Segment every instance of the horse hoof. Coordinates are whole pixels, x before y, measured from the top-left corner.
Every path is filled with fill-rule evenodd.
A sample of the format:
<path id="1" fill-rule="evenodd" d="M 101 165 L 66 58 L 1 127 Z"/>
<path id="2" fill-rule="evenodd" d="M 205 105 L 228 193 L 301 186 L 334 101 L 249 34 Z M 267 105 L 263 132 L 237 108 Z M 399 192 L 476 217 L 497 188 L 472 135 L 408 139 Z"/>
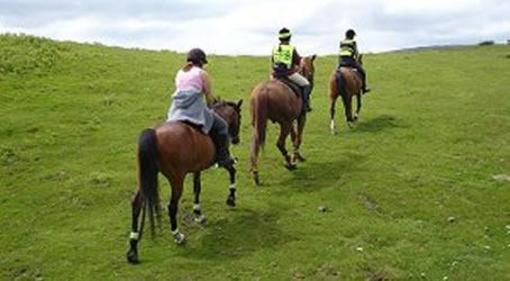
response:
<path id="1" fill-rule="evenodd" d="M 258 171 L 257 173 L 256 171 L 252 173 L 254 181 L 256 185 L 256 186 L 260 186 L 261 184 L 259 177 Z"/>
<path id="2" fill-rule="evenodd" d="M 196 222 L 202 225 L 205 224 L 206 220 L 207 222 L 206 216 L 205 216 L 202 214 L 200 215 L 194 219 L 195 221 Z"/>
<path id="3" fill-rule="evenodd" d="M 306 160 L 303 156 L 298 153 L 297 152 L 294 156 L 294 161 L 296 161 L 305 162 Z"/>
<path id="4" fill-rule="evenodd" d="M 296 169 L 297 168 L 296 164 L 287 163 L 283 166 L 286 166 L 284 167 L 288 169 L 286 170 L 292 171 Z"/>
<path id="5" fill-rule="evenodd" d="M 231 207 L 235 207 L 236 206 L 235 199 L 229 196 L 226 201 L 226 204 Z"/>
<path id="6" fill-rule="evenodd" d="M 139 260 L 138 255 L 136 251 L 137 250 L 129 249 L 126 255 L 127 259 L 127 261 L 131 264 L 139 264 Z"/>
<path id="7" fill-rule="evenodd" d="M 174 240 L 177 245 L 183 245 L 185 243 L 186 239 L 185 240 L 185 235 L 179 232 L 178 233 L 174 235 Z"/>
<path id="8" fill-rule="evenodd" d="M 353 127 L 353 122 L 347 122 L 348 127 L 352 129 Z"/>

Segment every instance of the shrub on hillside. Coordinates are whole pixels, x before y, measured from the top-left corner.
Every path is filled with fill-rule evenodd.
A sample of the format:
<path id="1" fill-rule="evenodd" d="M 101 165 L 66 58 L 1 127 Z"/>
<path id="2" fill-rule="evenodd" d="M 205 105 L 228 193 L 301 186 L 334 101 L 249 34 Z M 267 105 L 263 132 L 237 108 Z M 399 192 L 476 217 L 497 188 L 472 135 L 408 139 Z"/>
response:
<path id="1" fill-rule="evenodd" d="M 21 34 L 4 34 L 0 36 L 0 74 L 7 74 L 11 73 L 24 75 L 25 74 L 41 72 L 51 69 L 56 64 L 60 57 L 58 44 L 48 39 Z"/>
<path id="2" fill-rule="evenodd" d="M 492 40 L 486 40 L 488 41 L 483 41 L 478 44 L 480 46 L 490 46 L 495 44 L 496 43 Z"/>

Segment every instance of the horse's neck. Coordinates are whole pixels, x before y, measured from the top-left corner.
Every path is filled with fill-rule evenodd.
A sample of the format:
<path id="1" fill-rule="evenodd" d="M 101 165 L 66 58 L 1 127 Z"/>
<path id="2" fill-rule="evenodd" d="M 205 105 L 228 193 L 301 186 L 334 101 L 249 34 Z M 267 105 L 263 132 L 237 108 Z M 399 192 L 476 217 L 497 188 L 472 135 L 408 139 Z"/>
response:
<path id="1" fill-rule="evenodd" d="M 222 105 L 213 109 L 216 114 L 217 114 L 227 122 L 227 124 L 230 124 L 231 122 L 232 116 L 231 116 L 228 114 L 227 113 L 228 109 L 227 111 L 228 106 L 226 105 Z"/>
<path id="2" fill-rule="evenodd" d="M 304 59 L 305 58 L 301 58 L 298 70 L 298 73 L 302 74 L 303 76 L 304 74 L 305 64 Z"/>

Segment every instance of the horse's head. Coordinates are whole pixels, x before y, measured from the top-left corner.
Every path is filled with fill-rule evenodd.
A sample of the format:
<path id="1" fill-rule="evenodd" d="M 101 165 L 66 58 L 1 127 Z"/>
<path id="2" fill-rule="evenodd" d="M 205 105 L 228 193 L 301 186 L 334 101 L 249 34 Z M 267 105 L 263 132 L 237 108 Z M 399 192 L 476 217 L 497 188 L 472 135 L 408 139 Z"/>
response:
<path id="1" fill-rule="evenodd" d="M 314 54 L 315 55 L 304 57 L 302 58 L 300 64 L 300 74 L 302 75 L 309 81 L 312 88 L 313 90 L 314 80 L 314 73 L 315 71 L 314 62 L 317 56 Z"/>
<path id="2" fill-rule="evenodd" d="M 219 115 L 227 122 L 228 126 L 229 137 L 230 137 L 232 144 L 238 144 L 240 141 L 239 132 L 240 134 L 241 114 L 241 107 L 243 100 L 239 100 L 238 102 L 220 101 L 216 102 L 213 106 L 213 110 Z"/>

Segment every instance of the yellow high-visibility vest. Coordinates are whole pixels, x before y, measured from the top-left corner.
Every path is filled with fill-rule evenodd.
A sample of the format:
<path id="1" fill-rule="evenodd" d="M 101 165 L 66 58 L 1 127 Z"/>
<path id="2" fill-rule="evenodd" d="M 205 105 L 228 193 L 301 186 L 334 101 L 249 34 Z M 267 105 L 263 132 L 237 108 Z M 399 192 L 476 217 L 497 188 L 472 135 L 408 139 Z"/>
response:
<path id="1" fill-rule="evenodd" d="M 279 46 L 274 47 L 272 57 L 273 55 L 273 64 L 277 64 L 281 63 L 286 65 L 288 69 L 290 69 L 292 65 L 293 59 L 293 53 L 295 48 L 293 46 L 289 45 L 279 45 Z"/>
<path id="2" fill-rule="evenodd" d="M 346 39 L 347 40 L 342 40 L 340 43 L 340 51 L 339 55 L 342 56 L 349 56 L 355 58 L 356 54 L 355 42 L 354 40 Z"/>

